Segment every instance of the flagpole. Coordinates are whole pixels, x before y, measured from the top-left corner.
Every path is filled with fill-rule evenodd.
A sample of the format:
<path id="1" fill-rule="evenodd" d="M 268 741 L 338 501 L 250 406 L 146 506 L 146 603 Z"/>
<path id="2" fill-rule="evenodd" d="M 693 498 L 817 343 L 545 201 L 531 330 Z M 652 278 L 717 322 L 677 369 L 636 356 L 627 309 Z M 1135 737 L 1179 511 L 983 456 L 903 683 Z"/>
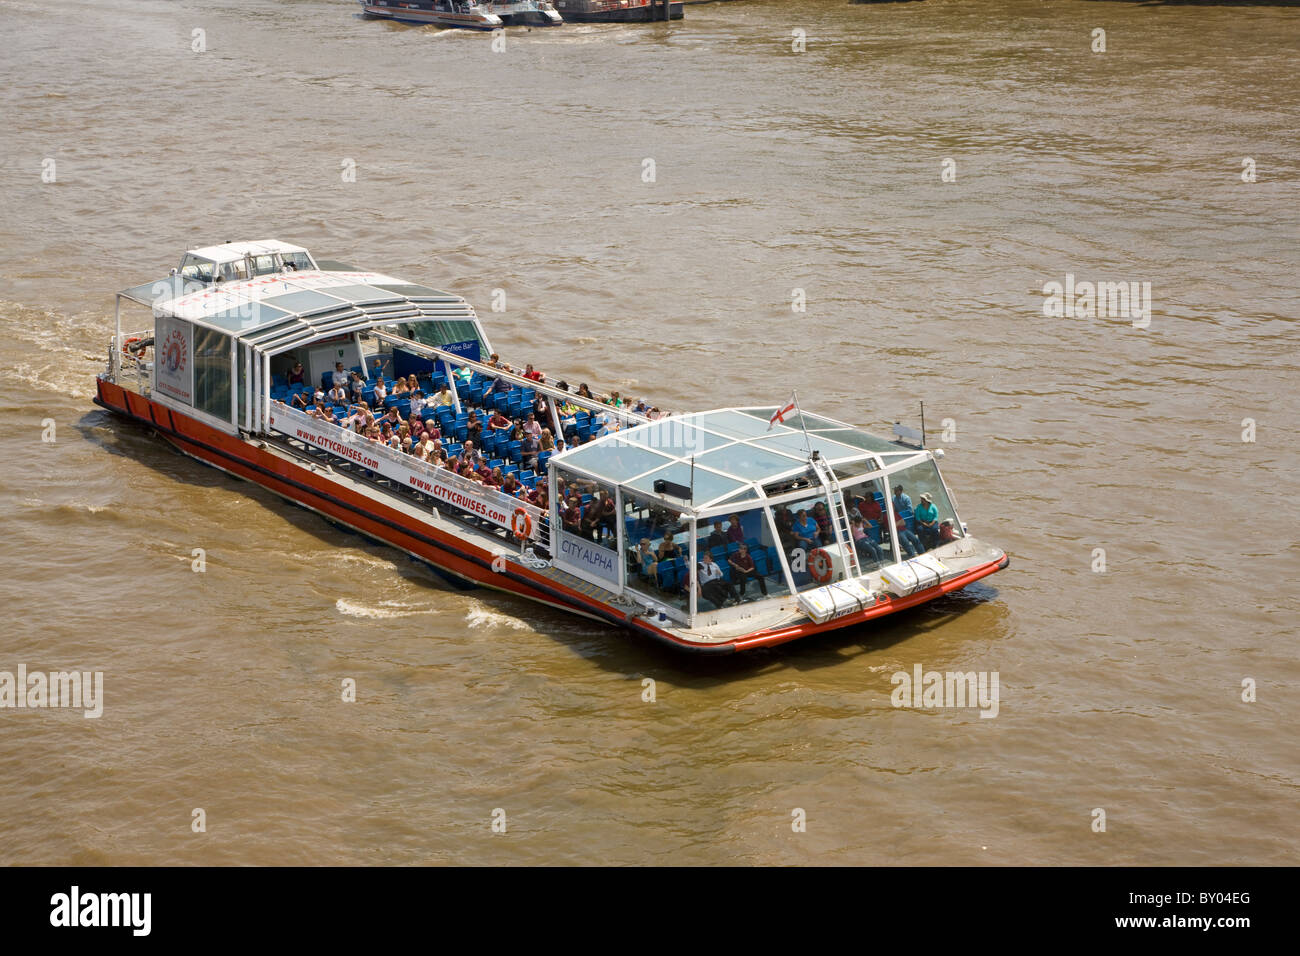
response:
<path id="1" fill-rule="evenodd" d="M 805 439 L 809 459 L 811 460 L 812 456 L 812 452 L 811 443 L 803 416 L 798 404 L 797 395 L 797 390 L 792 390 L 793 400 L 795 406 L 796 412 L 799 416 L 801 425 Z"/>

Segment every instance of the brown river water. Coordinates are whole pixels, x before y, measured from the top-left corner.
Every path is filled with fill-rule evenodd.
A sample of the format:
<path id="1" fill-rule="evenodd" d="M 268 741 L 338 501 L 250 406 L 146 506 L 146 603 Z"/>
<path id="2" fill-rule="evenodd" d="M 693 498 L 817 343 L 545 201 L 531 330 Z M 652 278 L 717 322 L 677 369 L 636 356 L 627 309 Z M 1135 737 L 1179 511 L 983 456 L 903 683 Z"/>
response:
<path id="1" fill-rule="evenodd" d="M 347 0 L 1 1 L 0 18 L 0 340 L 7 346 L 0 419 L 0 669 L 103 671 L 103 712 L 0 709 L 0 862 L 96 864 L 488 863 L 1119 864 L 1295 863 L 1297 846 L 1297 428 L 1300 9 L 1022 0 L 944 0 L 882 5 L 754 0 L 689 7 L 681 23 L 510 29 L 499 53 L 488 35 L 362 20 Z M 885 622 L 726 661 L 697 661 L 516 598 L 454 589 L 406 558 L 187 458 L 91 404 L 113 325 L 113 292 L 164 275 L 188 246 L 269 236 L 468 297 L 505 358 L 680 410 L 779 402 L 797 387 L 804 407 L 881 431 L 924 408 L 970 530 L 1010 552 L 1012 567 L 959 594 Z M 998 672 L 1000 711 L 893 707 L 891 674 L 923 669 Z M 1150 283 L 1150 319 L 1045 315 L 1043 286 L 1066 279 Z M 206 549 L 206 572 L 191 571 L 191 549 Z M 507 311 L 490 311 L 494 288 L 507 290 Z M 357 681 L 358 701 L 341 701 L 343 679 Z"/>

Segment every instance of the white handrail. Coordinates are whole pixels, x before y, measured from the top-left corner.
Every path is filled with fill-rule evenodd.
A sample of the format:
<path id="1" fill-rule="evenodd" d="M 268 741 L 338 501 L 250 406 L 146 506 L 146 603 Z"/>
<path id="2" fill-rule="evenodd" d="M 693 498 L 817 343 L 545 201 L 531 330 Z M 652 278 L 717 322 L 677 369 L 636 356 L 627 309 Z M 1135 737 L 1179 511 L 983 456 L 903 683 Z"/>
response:
<path id="1" fill-rule="evenodd" d="M 525 538 L 549 548 L 548 524 L 543 521 L 544 512 L 537 506 L 463 477 L 447 469 L 431 465 L 414 456 L 362 436 L 350 430 L 306 414 L 278 401 L 272 405 L 270 426 L 276 431 L 382 475 L 441 503 L 472 514 L 511 531 L 518 538 Z M 528 522 L 522 522 L 515 516 L 521 511 L 528 517 Z M 518 534 L 520 523 L 528 526 L 525 534 Z"/>

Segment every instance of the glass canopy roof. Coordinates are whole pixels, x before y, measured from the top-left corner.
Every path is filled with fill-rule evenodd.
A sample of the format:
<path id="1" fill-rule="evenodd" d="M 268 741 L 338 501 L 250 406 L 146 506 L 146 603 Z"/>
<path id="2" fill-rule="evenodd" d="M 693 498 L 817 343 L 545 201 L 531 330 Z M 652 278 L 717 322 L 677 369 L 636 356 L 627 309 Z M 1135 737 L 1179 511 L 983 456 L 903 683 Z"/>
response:
<path id="1" fill-rule="evenodd" d="M 831 465 L 862 461 L 872 467 L 921 454 L 838 421 L 806 413 L 785 416 L 790 423 L 767 426 L 777 407 L 718 410 L 663 419 L 613 433 L 555 457 L 555 463 L 576 468 L 601 480 L 652 494 L 654 480 L 662 479 L 693 487 L 692 505 L 698 509 L 725 502 L 759 498 L 764 484 L 802 474 L 808 469 L 809 444 Z"/>
<path id="2" fill-rule="evenodd" d="M 305 344 L 325 334 L 335 334 L 403 321 L 469 321 L 477 323 L 473 310 L 461 297 L 371 272 L 316 270 L 273 274 L 215 285 L 183 280 L 180 276 L 172 276 L 120 292 L 121 297 L 151 307 L 156 314 L 170 315 L 241 338 L 258 349 L 280 351 Z"/>

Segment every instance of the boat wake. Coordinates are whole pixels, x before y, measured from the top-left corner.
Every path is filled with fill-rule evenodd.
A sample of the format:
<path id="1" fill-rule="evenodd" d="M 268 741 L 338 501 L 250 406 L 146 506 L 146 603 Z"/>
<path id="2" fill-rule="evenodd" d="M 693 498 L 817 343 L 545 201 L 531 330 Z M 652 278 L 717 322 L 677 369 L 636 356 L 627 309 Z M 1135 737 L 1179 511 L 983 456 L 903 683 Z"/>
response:
<path id="1" fill-rule="evenodd" d="M 381 602 L 376 606 L 367 605 L 341 598 L 336 601 L 336 610 L 344 615 L 361 618 L 382 619 L 398 618 L 432 613 L 432 609 L 427 607 L 417 607 L 396 602 Z"/>
<path id="2" fill-rule="evenodd" d="M 475 602 L 465 617 L 466 622 L 471 629 L 486 627 L 500 627 L 521 630 L 530 629 L 528 621 L 495 611 Z"/>

